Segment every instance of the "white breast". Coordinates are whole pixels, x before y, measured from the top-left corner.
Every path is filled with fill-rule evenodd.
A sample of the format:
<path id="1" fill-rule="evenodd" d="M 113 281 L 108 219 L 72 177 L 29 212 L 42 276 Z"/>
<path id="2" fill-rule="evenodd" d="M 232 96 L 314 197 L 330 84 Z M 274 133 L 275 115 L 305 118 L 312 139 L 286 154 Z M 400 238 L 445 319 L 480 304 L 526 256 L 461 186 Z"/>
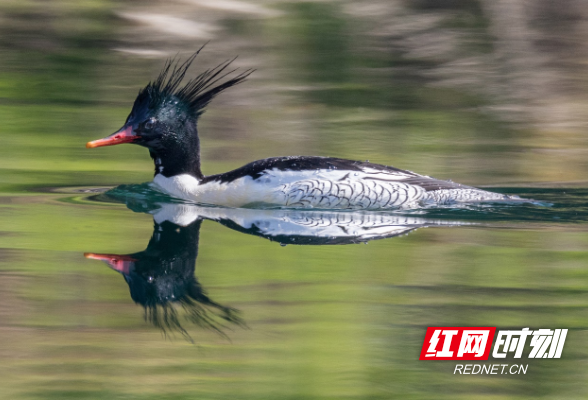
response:
<path id="1" fill-rule="evenodd" d="M 267 203 L 271 196 L 272 188 L 272 184 L 261 183 L 248 176 L 237 179 L 227 183 L 222 183 L 215 181 L 202 184 L 195 178 L 189 175 L 185 174 L 168 177 L 159 174 L 154 177 L 153 183 L 156 188 L 175 197 L 204 204 L 219 205 L 229 207 L 242 207 L 254 203 Z"/>

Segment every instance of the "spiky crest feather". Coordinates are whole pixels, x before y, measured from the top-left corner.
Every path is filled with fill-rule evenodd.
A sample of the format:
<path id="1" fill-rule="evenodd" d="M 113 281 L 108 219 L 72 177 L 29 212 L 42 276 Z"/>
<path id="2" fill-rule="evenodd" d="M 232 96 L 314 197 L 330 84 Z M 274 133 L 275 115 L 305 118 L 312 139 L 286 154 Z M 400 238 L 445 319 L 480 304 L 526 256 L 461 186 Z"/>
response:
<path id="1" fill-rule="evenodd" d="M 157 78 L 140 91 L 138 100 L 148 98 L 149 102 L 149 108 L 155 108 L 167 99 L 174 97 L 188 105 L 193 118 L 197 118 L 203 113 L 205 108 L 215 96 L 226 89 L 243 82 L 255 70 L 249 69 L 222 83 L 216 85 L 237 70 L 237 68 L 227 71 L 227 69 L 237 57 L 226 61 L 215 67 L 207 69 L 196 77 L 189 80 L 182 88 L 180 86 L 189 68 L 205 45 L 203 46 L 181 64 L 177 56 L 166 61 L 162 70 Z"/>

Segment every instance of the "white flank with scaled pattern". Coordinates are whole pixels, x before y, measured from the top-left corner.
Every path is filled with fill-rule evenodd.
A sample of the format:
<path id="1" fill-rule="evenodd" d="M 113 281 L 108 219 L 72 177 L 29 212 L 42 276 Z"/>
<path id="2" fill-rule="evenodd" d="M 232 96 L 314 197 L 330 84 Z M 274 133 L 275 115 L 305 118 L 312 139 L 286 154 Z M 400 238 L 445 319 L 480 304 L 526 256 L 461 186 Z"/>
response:
<path id="1" fill-rule="evenodd" d="M 419 185 L 402 182 L 408 179 L 432 179 L 427 177 L 400 171 L 384 171 L 365 167 L 362 171 L 334 170 L 327 169 L 299 171 L 267 170 L 257 179 L 247 176 L 225 183 L 214 181 L 202 184 L 194 177 L 184 174 L 167 178 L 160 174 L 156 175 L 153 182 L 158 189 L 175 197 L 196 202 L 231 207 L 245 207 L 255 205 L 267 205 L 294 208 L 345 209 L 376 209 L 413 208 L 423 205 L 463 202 L 497 201 L 515 199 L 508 196 L 465 186 L 462 188 L 427 191 Z"/>

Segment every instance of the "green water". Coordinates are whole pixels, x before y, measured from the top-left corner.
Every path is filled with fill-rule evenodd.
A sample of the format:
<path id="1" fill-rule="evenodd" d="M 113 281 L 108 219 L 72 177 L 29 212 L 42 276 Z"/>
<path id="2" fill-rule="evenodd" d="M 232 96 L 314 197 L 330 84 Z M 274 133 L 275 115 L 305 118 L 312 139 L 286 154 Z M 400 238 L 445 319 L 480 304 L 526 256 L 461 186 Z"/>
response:
<path id="1" fill-rule="evenodd" d="M 416 2 L 411 6 L 398 2 L 252 2 L 246 11 L 182 3 L 51 2 L 4 2 L 0 6 L 0 291 L 0 399 L 258 399 L 585 398 L 587 394 L 588 236 L 587 143 L 572 114 L 555 112 L 555 103 L 538 106 L 519 92 L 519 75 L 508 76 L 512 64 L 496 65 L 507 91 L 490 78 L 464 86 L 459 79 L 470 76 L 451 61 L 491 57 L 500 64 L 500 17 L 484 2 Z M 129 255 L 146 250 L 153 234 L 153 207 L 170 199 L 104 195 L 106 188 L 151 181 L 153 166 L 145 149 L 129 145 L 87 150 L 84 143 L 111 134 L 123 124 L 139 88 L 155 77 L 167 54 L 188 54 L 211 38 L 193 73 L 238 55 L 237 67 L 258 69 L 252 77 L 214 101 L 200 122 L 204 174 L 226 171 L 256 159 L 282 155 L 317 155 L 366 160 L 537 200 L 540 204 L 484 206 L 472 209 L 430 209 L 400 214 L 424 220 L 405 236 L 391 235 L 368 244 L 280 246 L 280 241 L 240 229 L 226 220 L 203 219 L 199 236 L 195 273 L 196 285 L 219 307 L 204 304 L 211 322 L 207 325 L 176 304 L 179 326 L 158 325 L 131 293 L 123 274 L 83 254 Z M 494 326 L 500 329 L 569 328 L 561 360 L 506 360 L 529 365 L 527 375 L 452 375 L 456 362 L 418 360 L 428 326 Z M 137 15 L 170 15 L 209 25 L 208 38 L 193 27 L 179 33 Z M 551 71 L 583 88 L 582 69 L 557 69 Z M 552 25 L 538 25 L 542 39 L 563 22 L 554 15 Z M 530 113 L 510 113 L 513 102 Z M 442 54 L 439 49 L 451 42 L 455 49 Z M 172 258 L 182 259 L 179 243 Z"/>

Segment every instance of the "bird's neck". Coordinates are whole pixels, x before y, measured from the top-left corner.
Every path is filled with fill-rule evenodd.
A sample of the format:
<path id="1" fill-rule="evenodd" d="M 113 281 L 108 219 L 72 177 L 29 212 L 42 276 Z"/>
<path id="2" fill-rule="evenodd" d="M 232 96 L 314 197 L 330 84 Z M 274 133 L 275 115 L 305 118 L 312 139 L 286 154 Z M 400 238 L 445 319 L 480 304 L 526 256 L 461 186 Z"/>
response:
<path id="1" fill-rule="evenodd" d="M 185 125 L 185 130 L 180 136 L 184 138 L 180 141 L 168 144 L 161 149 L 154 150 L 150 148 L 150 155 L 154 162 L 155 168 L 155 175 L 160 174 L 166 177 L 170 177 L 182 174 L 187 174 L 192 176 L 198 180 L 202 180 L 204 177 L 201 170 L 200 161 L 200 145 L 196 125 L 194 124 Z"/>
<path id="2" fill-rule="evenodd" d="M 155 222 L 153 234 L 147 248 L 143 253 L 155 258 L 171 260 L 175 259 L 189 264 L 194 265 L 198 254 L 199 234 L 202 219 L 199 218 L 187 226 L 178 225 L 169 221 L 164 221 L 160 223 Z"/>

